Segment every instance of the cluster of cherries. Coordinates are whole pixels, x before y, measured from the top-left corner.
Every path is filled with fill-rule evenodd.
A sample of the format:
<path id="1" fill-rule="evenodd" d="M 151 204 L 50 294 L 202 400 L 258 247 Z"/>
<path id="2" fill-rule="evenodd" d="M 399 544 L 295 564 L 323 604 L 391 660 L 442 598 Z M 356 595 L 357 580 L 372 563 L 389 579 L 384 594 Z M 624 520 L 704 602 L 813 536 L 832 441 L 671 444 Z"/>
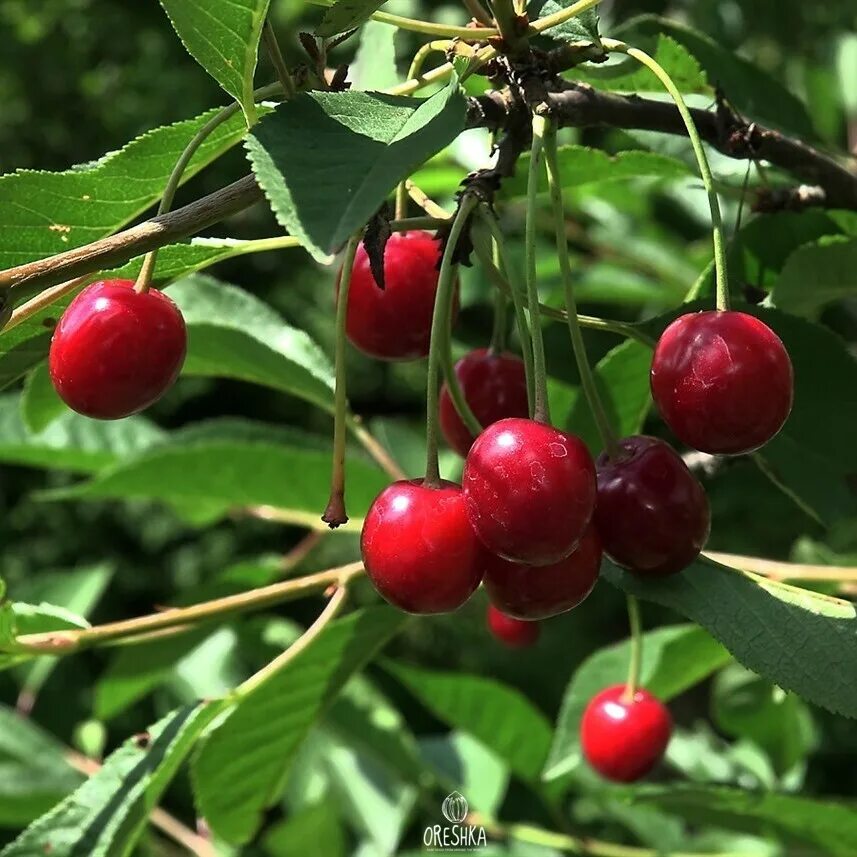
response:
<path id="1" fill-rule="evenodd" d="M 462 484 L 417 479 L 392 483 L 375 499 L 365 519 L 361 541 L 364 566 L 381 596 L 404 611 L 422 614 L 449 612 L 462 606 L 482 582 L 489 596 L 488 627 L 497 638 L 513 647 L 532 646 L 540 634 L 538 621 L 576 607 L 590 592 L 597 581 L 603 552 L 620 566 L 642 577 L 660 577 L 680 572 L 696 558 L 709 536 L 710 510 L 704 489 L 670 444 L 642 434 L 620 440 L 617 448 L 594 461 L 584 443 L 576 436 L 530 418 L 523 361 L 510 354 L 479 350 L 466 354 L 454 368 L 465 399 L 484 429 L 475 439 L 458 414 L 445 386 L 440 395 L 440 424 L 448 444 L 465 458 Z M 685 314 L 668 326 L 657 345 L 651 371 L 651 393 L 667 425 L 685 444 L 706 453 L 733 455 L 756 450 L 779 431 L 792 408 L 792 365 L 781 340 L 762 321 L 742 312 L 720 311 Z M 426 233 L 393 234 L 385 253 L 385 289 L 378 288 L 362 247 L 354 263 L 347 314 L 347 333 L 354 346 L 382 360 L 411 360 L 428 355 L 439 253 L 438 243 Z M 642 688 L 629 696 L 624 685 L 605 689 L 591 700 L 582 720 L 581 741 L 587 760 L 606 778 L 626 782 L 643 777 L 662 756 L 671 733 L 671 718 L 665 706 Z"/>

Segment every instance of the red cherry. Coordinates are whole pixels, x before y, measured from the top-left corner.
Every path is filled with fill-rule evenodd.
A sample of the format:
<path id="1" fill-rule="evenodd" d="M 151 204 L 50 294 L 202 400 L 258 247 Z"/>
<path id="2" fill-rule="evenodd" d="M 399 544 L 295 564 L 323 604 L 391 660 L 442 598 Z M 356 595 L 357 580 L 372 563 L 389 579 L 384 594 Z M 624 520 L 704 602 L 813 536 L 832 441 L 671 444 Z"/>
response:
<path id="1" fill-rule="evenodd" d="M 540 625 L 534 621 L 524 621 L 505 614 L 489 603 L 487 610 L 487 624 L 490 631 L 497 640 L 512 648 L 524 648 L 534 645 L 540 636 Z"/>
<path id="2" fill-rule="evenodd" d="M 737 454 L 751 452 L 769 441 L 782 427 L 790 413 L 793 397 L 793 371 L 789 356 L 781 340 L 768 326 L 754 316 L 734 311 L 709 311 L 683 315 L 669 325 L 657 344 L 651 370 L 652 394 L 664 420 L 680 440 L 694 448 L 711 454 Z"/>
<path id="3" fill-rule="evenodd" d="M 135 291 L 131 280 L 109 280 L 90 284 L 73 300 L 60 319 L 52 338 L 49 356 L 50 376 L 58 394 L 69 407 L 84 415 L 102 419 L 118 419 L 143 410 L 161 397 L 177 378 L 185 358 L 187 345 L 186 327 L 180 311 L 166 295 L 153 288 L 142 294 Z"/>
<path id="4" fill-rule="evenodd" d="M 408 612 L 424 614 L 454 611 L 465 603 L 480 583 L 489 554 L 476 537 L 470 525 L 462 491 L 458 485 L 443 480 L 439 487 L 428 487 L 420 480 L 395 482 L 382 491 L 374 501 L 365 519 L 361 537 L 361 551 L 366 571 L 380 594 L 390 603 Z"/>
<path id="5" fill-rule="evenodd" d="M 530 419 L 510 418 L 492 424 L 477 438 L 466 458 L 462 481 L 471 521 L 478 535 L 491 551 L 506 559 L 531 565 L 546 565 L 563 559 L 575 549 L 594 511 L 596 488 L 594 463 L 584 443 L 575 436 Z"/>
<path id="6" fill-rule="evenodd" d="M 371 272 L 368 255 L 362 244 L 357 250 L 350 285 L 346 321 L 346 331 L 349 339 L 357 348 L 373 357 L 385 360 L 411 360 L 425 357 L 429 351 L 432 318 L 438 282 L 441 244 L 425 231 L 395 232 L 387 242 L 384 261 L 385 289 L 380 288 Z"/>
<path id="7" fill-rule="evenodd" d="M 675 451 L 661 439 L 644 436 L 632 436 L 619 441 L 620 452 L 614 459 L 602 454 L 597 461 L 598 494 L 594 519 L 606 553 L 615 563 L 641 575 L 668 575 L 682 570 L 699 554 L 708 537 L 710 526 L 709 504 L 704 489 Z"/>
<path id="8" fill-rule="evenodd" d="M 486 349 L 478 349 L 467 354 L 456 363 L 454 369 L 463 393 L 475 416 L 483 427 L 508 417 L 528 417 L 529 411 L 524 362 L 514 354 L 498 354 Z M 440 423 L 444 436 L 451 448 L 461 455 L 466 456 L 475 439 L 461 419 L 444 382 L 440 395 Z"/>
<path id="9" fill-rule="evenodd" d="M 583 753 L 590 765 L 608 780 L 626 783 L 635 781 L 646 775 L 662 758 L 670 739 L 672 728 L 672 719 L 666 706 L 644 689 L 638 689 L 631 700 L 624 699 L 625 685 L 616 685 L 603 690 L 590 700 L 582 717 L 580 734 Z"/>
<path id="10" fill-rule="evenodd" d="M 576 549 L 567 557 L 551 565 L 531 566 L 511 562 L 494 555 L 486 567 L 484 585 L 491 601 L 502 612 L 517 619 L 527 620 L 544 619 L 572 609 L 584 600 L 592 590 L 598 578 L 602 556 L 601 544 L 595 527 L 591 525 L 586 530 Z"/>

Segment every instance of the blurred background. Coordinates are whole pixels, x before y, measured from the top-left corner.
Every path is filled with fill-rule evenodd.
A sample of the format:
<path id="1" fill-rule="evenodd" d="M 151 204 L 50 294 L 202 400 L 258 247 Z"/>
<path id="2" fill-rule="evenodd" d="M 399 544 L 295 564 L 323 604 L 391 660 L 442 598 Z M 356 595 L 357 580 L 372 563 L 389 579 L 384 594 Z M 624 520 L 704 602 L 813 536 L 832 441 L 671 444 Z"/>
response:
<path id="1" fill-rule="evenodd" d="M 96 159 L 142 133 L 226 102 L 224 95 L 184 51 L 157 3 L 114 0 L 0 0 L 0 173 L 21 169 L 60 170 Z M 301 531 L 239 516 L 200 530 L 161 506 L 142 503 L 40 502 L 37 492 L 73 481 L 69 475 L 4 464 L 0 481 L 0 570 L 17 600 L 36 600 L 68 570 L 110 565 L 111 581 L 90 618 L 94 621 L 133 616 L 217 586 L 225 570 L 253 559 L 284 554 L 301 539 Z M 857 793 L 857 734 L 849 722 L 783 694 L 735 669 L 681 697 L 672 707 L 682 731 L 669 756 L 672 769 L 692 779 L 848 796 Z M 699 182 L 639 182 L 579 187 L 569 194 L 569 239 L 581 283 L 582 312 L 634 321 L 663 312 L 678 303 L 710 259 L 708 215 Z M 857 6 L 852 2 L 686 0 L 677 2 L 607 0 L 601 7 L 603 33 L 637 15 L 656 14 L 689 24 L 779 81 L 806 107 L 813 142 L 837 152 L 857 151 Z M 179 699 L 231 682 L 272 655 L 292 622 L 310 622 L 316 607 L 301 603 L 239 622 L 203 655 L 210 675 L 201 681 L 190 663 L 169 673 L 153 694 L 100 724 L 92 723 L 93 695 L 113 656 L 96 651 L 62 661 L 34 700 L 21 700 L 20 675 L 0 672 L 0 701 L 34 707 L 38 721 L 70 745 L 107 747 L 140 730 Z M 392 645 L 394 654 L 430 667 L 492 675 L 519 687 L 552 720 L 574 667 L 593 650 L 628 635 L 624 599 L 603 583 L 580 610 L 547 622 L 538 648 L 511 654 L 487 636 L 482 593 L 457 615 L 412 624 Z M 850 519 L 826 531 L 764 477 L 751 460 L 738 460 L 703 475 L 715 515 L 711 549 L 785 559 L 857 565 L 857 528 Z M 333 274 L 298 251 L 247 256 L 221 265 L 215 275 L 261 297 L 332 353 Z M 350 353 L 351 403 L 414 476 L 422 457 L 424 365 L 382 365 Z M 285 396 L 238 382 L 185 379 L 147 415 L 168 429 L 223 415 L 296 426 L 325 436 L 332 430 L 327 416 Z M 440 203 L 448 205 L 459 178 L 484 161 L 489 140 L 476 131 L 424 170 L 420 182 Z M 484 346 L 491 333 L 491 307 L 478 269 L 464 272 L 462 311 L 456 330 L 457 347 Z M 274 20 L 289 61 L 299 62 L 295 34 L 316 24 L 321 12 L 294 0 L 274 0 Z M 565 133 L 565 139 L 615 149 L 643 145 L 688 158 L 687 142 L 594 130 Z M 240 146 L 181 190 L 177 204 L 222 186 L 247 171 Z M 381 673 L 375 678 L 420 736 L 442 735 L 445 728 Z M 734 228 L 747 164 L 717 157 L 714 168 L 723 187 L 728 231 Z M 321 569 L 357 557 L 356 537 L 340 535 L 321 540 L 300 567 Z M 274 218 L 260 205 L 209 233 L 240 238 L 278 234 Z M 547 329 L 549 373 L 561 383 L 577 382 L 564 328 Z M 629 824 L 582 800 L 576 808 L 578 825 L 592 824 L 602 837 L 628 838 Z M 434 20 L 462 21 L 460 6 L 393 0 L 384 9 Z M 857 339 L 857 304 L 844 300 L 825 312 L 824 321 L 852 343 Z M 532 819 L 543 811 L 513 784 L 504 804 L 504 817 Z M 548 302 L 559 285 L 547 222 L 540 282 Z M 400 32 L 396 44 L 400 76 L 422 38 Z M 586 336 L 594 360 L 620 341 L 605 334 Z M 512 199 L 504 216 L 510 235 L 521 234 L 521 205 Z M 645 626 L 677 621 L 676 615 L 646 604 Z M 334 62 L 350 62 L 357 45 L 353 38 L 334 53 Z M 170 800 L 188 809 L 189 793 L 180 786 Z M 263 58 L 258 81 L 273 77 Z M 446 455 L 447 473 L 454 475 L 457 463 Z M 748 181 L 751 189 L 761 180 L 754 170 Z"/>

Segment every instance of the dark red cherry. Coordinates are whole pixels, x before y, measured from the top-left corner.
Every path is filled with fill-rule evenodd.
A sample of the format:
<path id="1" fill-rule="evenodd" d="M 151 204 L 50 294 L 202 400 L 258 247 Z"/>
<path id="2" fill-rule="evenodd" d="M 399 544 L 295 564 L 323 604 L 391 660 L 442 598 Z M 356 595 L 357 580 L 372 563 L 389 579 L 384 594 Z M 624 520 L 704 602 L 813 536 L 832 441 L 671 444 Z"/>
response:
<path id="1" fill-rule="evenodd" d="M 371 272 L 368 256 L 362 244 L 357 250 L 350 285 L 346 321 L 346 330 L 349 340 L 363 352 L 382 360 L 410 360 L 425 357 L 429 352 L 432 318 L 439 274 L 438 268 L 441 256 L 441 244 L 425 231 L 395 232 L 386 243 L 384 264 L 385 289 L 380 288 Z"/>
<path id="2" fill-rule="evenodd" d="M 488 563 L 485 574 L 484 586 L 492 603 L 504 613 L 517 619 L 530 620 L 547 618 L 574 608 L 588 596 L 598 579 L 602 556 L 600 541 L 595 526 L 590 525 L 574 551 L 567 557 L 551 565 L 531 566 L 511 562 L 495 556 Z"/>
<path id="3" fill-rule="evenodd" d="M 524 648 L 534 645 L 540 636 L 540 626 L 538 622 L 521 620 L 505 614 L 489 603 L 486 617 L 488 627 L 493 636 L 501 642 L 512 648 Z"/>
<path id="4" fill-rule="evenodd" d="M 593 514 L 596 490 L 594 463 L 584 443 L 575 436 L 530 419 L 510 418 L 495 423 L 484 430 L 473 444 L 466 458 L 462 483 L 472 524 L 481 539 L 491 551 L 506 559 L 531 565 L 544 565 L 557 562 L 570 554 L 577 545 Z"/>
<path id="5" fill-rule="evenodd" d="M 657 344 L 651 370 L 652 394 L 663 418 L 678 438 L 691 447 L 712 454 L 737 454 L 751 452 L 769 441 L 782 427 L 790 413 L 793 397 L 793 371 L 789 356 L 781 340 L 768 326 L 754 316 L 734 311 L 709 311 L 683 315 L 669 325 Z"/>
<path id="6" fill-rule="evenodd" d="M 617 685 L 603 690 L 590 700 L 582 717 L 580 734 L 583 753 L 590 765 L 607 780 L 625 783 L 633 782 L 645 776 L 661 759 L 668 745 L 672 730 L 672 719 L 666 706 L 644 689 L 638 689 L 631 700 L 624 699 L 625 685 Z"/>
<path id="7" fill-rule="evenodd" d="M 58 394 L 69 407 L 86 416 L 104 419 L 118 419 L 143 410 L 161 397 L 177 378 L 185 358 L 187 346 L 186 328 L 181 314 L 173 302 L 163 293 L 152 288 L 143 294 L 135 291 L 131 280 L 109 280 L 94 283 L 83 289 L 64 312 L 53 334 L 49 355 L 50 376 Z"/>
<path id="8" fill-rule="evenodd" d="M 529 413 L 525 371 L 523 361 L 515 355 L 504 353 L 496 353 L 486 349 L 478 349 L 467 354 L 456 363 L 454 369 L 463 393 L 474 415 L 483 427 L 508 417 L 526 418 Z M 466 456 L 475 438 L 461 420 L 444 382 L 440 395 L 440 423 L 444 436 L 451 448 L 461 455 Z"/>
<path id="9" fill-rule="evenodd" d="M 439 487 L 428 487 L 420 480 L 395 482 L 382 491 L 373 502 L 364 522 L 361 538 L 361 551 L 366 571 L 378 591 L 388 602 L 408 612 L 423 614 L 450 612 L 463 605 L 479 585 L 489 556 L 470 526 L 462 491 L 458 485 L 444 480 Z"/>
<path id="10" fill-rule="evenodd" d="M 606 554 L 617 564 L 641 575 L 667 575 L 680 571 L 692 562 L 702 549 L 708 537 L 710 526 L 709 504 L 704 489 L 675 451 L 664 441 L 649 436 L 633 436 L 620 440 L 620 453 L 612 459 L 603 453 L 596 462 L 598 493 L 594 519 Z"/>

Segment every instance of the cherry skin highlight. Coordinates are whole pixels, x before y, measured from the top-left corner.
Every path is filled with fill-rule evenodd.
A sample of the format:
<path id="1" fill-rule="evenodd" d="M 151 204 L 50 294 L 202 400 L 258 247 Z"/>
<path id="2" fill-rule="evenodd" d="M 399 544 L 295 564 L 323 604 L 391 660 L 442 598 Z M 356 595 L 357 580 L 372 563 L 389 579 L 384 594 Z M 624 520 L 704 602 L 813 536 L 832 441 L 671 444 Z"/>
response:
<path id="1" fill-rule="evenodd" d="M 180 311 L 166 295 L 155 289 L 137 293 L 131 280 L 107 280 L 93 283 L 81 291 L 64 312 L 53 334 L 49 355 L 50 376 L 57 393 L 70 408 L 86 416 L 102 419 L 118 419 L 138 412 L 155 403 L 176 380 L 185 358 L 187 346 L 186 327 Z"/>
<path id="2" fill-rule="evenodd" d="M 492 604 L 508 616 L 523 620 L 544 619 L 567 611 L 577 606 L 589 595 L 598 579 L 602 556 L 600 540 L 594 525 L 589 525 L 577 548 L 567 557 L 553 564 L 540 566 L 529 566 L 507 561 L 495 555 L 487 565 L 484 585 Z"/>
<path id="3" fill-rule="evenodd" d="M 596 462 L 598 494 L 594 519 L 606 554 L 617 564 L 643 576 L 660 576 L 679 572 L 691 563 L 703 548 L 710 531 L 710 513 L 706 492 L 677 453 L 664 441 L 649 436 L 632 436 L 619 441 L 620 453 L 612 459 L 603 453 Z"/>
<path id="4" fill-rule="evenodd" d="M 582 717 L 580 734 L 583 753 L 589 764 L 606 779 L 616 782 L 629 783 L 641 779 L 660 761 L 668 745 L 672 730 L 672 720 L 667 707 L 645 689 L 637 689 L 632 700 L 624 700 L 625 685 L 616 685 L 603 690 L 590 700 Z"/>
<path id="5" fill-rule="evenodd" d="M 490 550 L 505 559 L 530 565 L 545 565 L 558 562 L 568 556 L 578 544 L 593 514 L 596 494 L 595 466 L 585 444 L 575 436 L 530 419 L 510 418 L 495 423 L 484 430 L 473 444 L 466 458 L 462 482 L 471 521 L 476 532 Z"/>
<path id="6" fill-rule="evenodd" d="M 534 645 L 540 637 L 540 626 L 538 622 L 532 621 L 524 621 L 507 615 L 489 603 L 486 616 L 488 628 L 495 638 L 510 648 L 525 648 Z"/>
<path id="7" fill-rule="evenodd" d="M 651 367 L 651 391 L 662 417 L 677 437 L 691 447 L 710 454 L 741 454 L 756 450 L 777 434 L 790 414 L 793 398 L 793 368 L 788 354 L 780 338 L 759 319 L 745 313 L 733 311 L 708 311 L 683 315 L 669 325 L 658 342 Z"/>
<path id="8" fill-rule="evenodd" d="M 464 396 L 475 416 L 484 427 L 508 417 L 528 417 L 529 410 L 524 363 L 518 356 L 506 353 L 496 353 L 486 349 L 478 349 L 467 354 L 455 364 L 454 370 Z M 440 423 L 443 434 L 450 447 L 462 456 L 466 456 L 475 439 L 458 414 L 445 382 L 440 392 Z"/>
<path id="9" fill-rule="evenodd" d="M 455 610 L 464 604 L 479 585 L 489 556 L 470 526 L 463 495 L 458 485 L 443 480 L 438 487 L 428 487 L 420 480 L 395 482 L 382 491 L 374 501 L 365 519 L 361 536 L 361 552 L 366 571 L 378 591 L 388 602 L 405 611 L 418 614 L 442 613 Z"/>
<path id="10" fill-rule="evenodd" d="M 368 355 L 383 360 L 400 361 L 419 359 L 428 355 L 433 311 L 438 284 L 441 244 L 428 233 L 419 231 L 393 233 L 386 244 L 384 261 L 385 289 L 380 288 L 371 272 L 368 255 L 362 243 L 358 248 L 351 277 L 346 318 L 346 333 L 351 343 Z"/>

